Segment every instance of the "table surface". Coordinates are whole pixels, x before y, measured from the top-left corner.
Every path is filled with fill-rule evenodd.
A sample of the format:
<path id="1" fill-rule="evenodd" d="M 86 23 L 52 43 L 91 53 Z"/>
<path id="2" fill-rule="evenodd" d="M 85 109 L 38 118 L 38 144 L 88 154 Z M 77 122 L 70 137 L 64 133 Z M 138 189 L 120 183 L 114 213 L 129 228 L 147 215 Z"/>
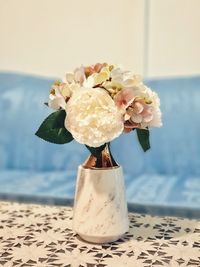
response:
<path id="1" fill-rule="evenodd" d="M 116 242 L 108 244 L 99 245 L 87 243 L 81 240 L 72 230 L 72 207 L 47 206 L 30 204 L 23 204 L 7 202 L 0 202 L 0 266 L 9 267 L 13 266 L 28 267 L 34 266 L 41 267 L 68 267 L 86 267 L 135 267 L 172 266 L 170 267 L 200 266 L 200 221 L 181 218 L 167 217 L 161 217 L 129 213 L 130 225 L 130 230 L 124 237 Z"/>

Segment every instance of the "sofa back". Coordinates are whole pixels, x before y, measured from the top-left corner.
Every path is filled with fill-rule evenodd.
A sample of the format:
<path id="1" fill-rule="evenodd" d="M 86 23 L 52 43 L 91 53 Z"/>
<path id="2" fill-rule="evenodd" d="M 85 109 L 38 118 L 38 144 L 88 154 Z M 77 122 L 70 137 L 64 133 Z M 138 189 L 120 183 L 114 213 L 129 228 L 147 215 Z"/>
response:
<path id="1" fill-rule="evenodd" d="M 125 172 L 131 174 L 154 173 L 187 175 L 189 174 L 200 175 L 200 170 L 200 77 L 190 77 L 186 78 L 158 79 L 145 81 L 149 86 L 158 93 L 161 99 L 161 108 L 163 115 L 163 127 L 159 129 L 151 129 L 151 143 L 152 149 L 144 154 L 137 141 L 136 133 L 124 134 L 119 138 L 112 142 L 112 148 L 113 154 L 117 161 L 123 165 Z M 74 141 L 69 144 L 63 145 L 57 145 L 45 142 L 34 135 L 35 132 L 45 117 L 53 111 L 43 104 L 48 98 L 49 89 L 54 79 L 48 79 L 26 75 L 7 73 L 0 73 L 0 121 L 1 125 L 0 136 L 0 169 L 26 169 L 38 171 L 74 169 L 86 159 L 88 153 L 85 147 L 79 144 Z"/>
<path id="2" fill-rule="evenodd" d="M 7 169 L 18 169 L 41 170 L 64 169 L 68 168 L 73 169 L 80 159 L 81 151 L 86 152 L 77 144 L 70 144 L 67 146 L 56 145 L 45 142 L 34 135 L 37 129 L 46 116 L 53 111 L 42 103 L 47 102 L 48 98 L 49 89 L 53 83 L 53 79 L 46 79 L 39 77 L 17 74 L 0 73 L 0 119 L 1 123 L 0 140 L 0 168 Z"/>
<path id="3" fill-rule="evenodd" d="M 115 141 L 116 143 L 116 152 L 125 169 L 136 174 L 149 173 L 156 173 L 182 176 L 195 175 L 200 175 L 200 77 L 186 77 L 182 78 L 158 79 L 144 81 L 148 86 L 157 92 L 160 97 L 163 123 L 163 127 L 151 129 L 150 136 L 152 149 L 143 154 L 143 152 L 136 141 L 136 135 L 134 132 L 128 135 L 124 135 L 121 139 Z"/>

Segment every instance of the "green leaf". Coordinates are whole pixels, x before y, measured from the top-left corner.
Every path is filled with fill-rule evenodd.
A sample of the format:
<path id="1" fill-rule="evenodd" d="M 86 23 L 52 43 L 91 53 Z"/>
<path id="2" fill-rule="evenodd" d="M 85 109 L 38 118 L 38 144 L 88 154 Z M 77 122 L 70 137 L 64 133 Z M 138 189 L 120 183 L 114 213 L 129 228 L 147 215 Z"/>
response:
<path id="1" fill-rule="evenodd" d="M 46 141 L 57 144 L 64 144 L 72 141 L 74 139 L 73 138 L 70 132 L 65 128 L 64 123 L 66 115 L 66 112 L 63 110 L 59 110 L 49 115 L 43 122 L 36 133 L 34 134 L 37 136 L 41 138 Z"/>
<path id="2" fill-rule="evenodd" d="M 149 149 L 150 149 L 149 133 L 149 130 L 147 129 L 136 129 L 137 133 L 137 136 L 140 144 L 144 151 L 145 152 Z"/>
<path id="3" fill-rule="evenodd" d="M 105 144 L 99 147 L 90 147 L 86 145 L 87 148 L 94 157 L 98 158 L 101 154 L 101 153 L 106 146 L 106 142 Z"/>

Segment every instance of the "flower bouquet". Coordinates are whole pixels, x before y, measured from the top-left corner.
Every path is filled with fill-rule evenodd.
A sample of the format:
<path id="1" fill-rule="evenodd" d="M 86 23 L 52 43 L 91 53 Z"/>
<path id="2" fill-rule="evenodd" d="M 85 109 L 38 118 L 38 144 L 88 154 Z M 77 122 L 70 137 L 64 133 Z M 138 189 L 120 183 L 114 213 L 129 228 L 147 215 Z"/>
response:
<path id="1" fill-rule="evenodd" d="M 74 228 L 76 232 L 86 240 L 93 242 L 106 242 L 116 240 L 120 236 L 128 229 L 127 208 L 123 190 L 122 169 L 116 162 L 113 157 L 110 150 L 110 142 L 124 133 L 130 133 L 135 129 L 139 142 L 145 152 L 150 148 L 149 135 L 149 129 L 152 127 L 160 127 L 162 124 L 161 119 L 160 102 L 157 94 L 144 84 L 141 77 L 118 66 L 105 63 L 102 64 L 98 63 L 87 67 L 82 66 L 66 74 L 63 81 L 55 81 L 50 91 L 48 106 L 56 111 L 47 117 L 41 125 L 36 133 L 37 136 L 47 141 L 58 144 L 63 144 L 71 142 L 74 139 L 78 142 L 85 145 L 91 154 L 84 164 L 79 167 L 74 210 Z M 102 222 L 107 220 L 107 224 Z"/>

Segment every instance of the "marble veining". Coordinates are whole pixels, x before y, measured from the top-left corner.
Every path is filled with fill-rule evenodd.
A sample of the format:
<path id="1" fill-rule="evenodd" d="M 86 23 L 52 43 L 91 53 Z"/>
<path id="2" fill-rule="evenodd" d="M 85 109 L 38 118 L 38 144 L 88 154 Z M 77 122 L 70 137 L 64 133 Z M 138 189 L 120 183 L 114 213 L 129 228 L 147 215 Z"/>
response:
<path id="1" fill-rule="evenodd" d="M 123 172 L 121 167 L 100 170 L 96 169 L 87 169 L 79 166 L 76 189 L 74 209 L 73 226 L 74 231 L 84 238 L 89 237 L 90 241 L 97 242 L 101 243 L 101 239 L 104 242 L 115 240 L 123 235 L 128 230 L 129 226 L 127 207 L 124 188 Z"/>

